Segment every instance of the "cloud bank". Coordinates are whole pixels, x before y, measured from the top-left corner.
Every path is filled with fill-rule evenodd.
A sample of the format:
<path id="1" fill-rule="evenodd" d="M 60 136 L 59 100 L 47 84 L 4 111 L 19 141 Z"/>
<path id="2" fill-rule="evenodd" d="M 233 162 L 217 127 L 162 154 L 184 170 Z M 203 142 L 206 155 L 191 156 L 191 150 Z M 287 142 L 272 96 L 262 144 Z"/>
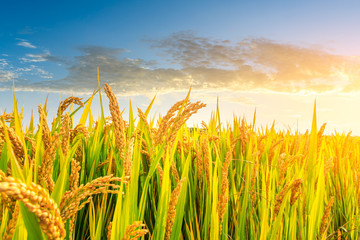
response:
<path id="1" fill-rule="evenodd" d="M 259 91 L 266 90 L 278 92 L 296 93 L 305 91 L 320 92 L 360 92 L 360 58 L 332 54 L 324 50 L 308 46 L 301 46 L 276 42 L 263 38 L 251 38 L 238 42 L 229 41 L 197 36 L 190 32 L 179 32 L 162 39 L 150 39 L 144 40 L 162 59 L 166 59 L 171 67 L 166 68 L 153 61 L 147 61 L 143 59 L 131 59 L 124 57 L 125 49 L 96 46 L 83 46 L 78 48 L 79 55 L 71 59 L 52 55 L 48 52 L 38 55 L 28 54 L 20 60 L 26 63 L 37 63 L 45 61 L 60 63 L 67 68 L 68 74 L 64 79 L 55 79 L 33 82 L 22 82 L 19 77 L 17 86 L 24 90 L 54 91 L 63 92 L 75 91 L 80 92 L 92 92 L 97 86 L 97 69 L 99 65 L 102 82 L 108 82 L 117 93 L 124 95 L 134 95 L 152 92 L 157 93 L 188 90 L 191 86 L 194 90 L 208 90 Z M 7 79 L 6 72 L 2 72 L 0 64 L 0 79 Z"/>

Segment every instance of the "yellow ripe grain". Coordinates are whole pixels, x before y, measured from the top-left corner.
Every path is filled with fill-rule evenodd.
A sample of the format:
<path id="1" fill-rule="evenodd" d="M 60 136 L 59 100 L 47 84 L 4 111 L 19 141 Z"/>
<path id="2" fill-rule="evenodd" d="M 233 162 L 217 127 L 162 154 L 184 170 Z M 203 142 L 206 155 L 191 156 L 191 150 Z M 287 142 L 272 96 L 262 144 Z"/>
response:
<path id="1" fill-rule="evenodd" d="M 148 230 L 146 229 L 141 229 L 146 226 L 145 225 L 142 221 L 135 221 L 134 223 L 126 227 L 125 233 L 122 239 L 122 240 L 126 240 L 137 239 L 144 236 L 148 233 Z"/>
<path id="2" fill-rule="evenodd" d="M 92 196 L 101 193 L 118 193 L 117 189 L 119 188 L 119 185 L 116 185 L 112 182 L 119 181 L 125 183 L 129 181 L 129 177 L 122 178 L 114 177 L 111 175 L 107 176 L 101 177 L 95 179 L 83 186 L 82 185 L 75 189 L 71 190 L 65 192 L 61 200 L 60 207 L 62 220 L 65 221 L 70 218 L 80 210 L 91 200 Z M 108 188 L 114 189 L 112 190 Z"/>
<path id="3" fill-rule="evenodd" d="M 219 197 L 219 201 L 217 207 L 218 214 L 219 218 L 220 230 L 220 235 L 222 232 L 222 225 L 223 217 L 225 213 L 226 206 L 228 203 L 228 196 L 227 191 L 229 183 L 228 178 L 229 166 L 232 159 L 232 155 L 235 144 L 232 144 L 227 152 L 225 160 L 222 167 L 222 178 L 221 189 L 221 193 Z"/>
<path id="4" fill-rule="evenodd" d="M 70 142 L 70 125 L 71 123 L 70 118 L 68 114 L 66 114 L 63 119 L 61 129 L 61 134 L 62 138 L 61 142 L 61 146 L 64 156 L 67 156 L 68 150 L 69 152 Z"/>
<path id="5" fill-rule="evenodd" d="M 281 192 L 276 195 L 274 211 L 274 215 L 273 219 L 275 220 L 276 217 L 279 211 L 282 204 L 284 198 L 289 188 L 289 183 L 286 183 L 282 190 L 281 191 Z"/>
<path id="6" fill-rule="evenodd" d="M 69 105 L 73 103 L 78 105 L 82 107 L 84 107 L 84 105 L 82 101 L 81 102 L 82 98 L 75 97 L 71 96 L 73 97 L 69 97 L 65 99 L 66 100 L 60 102 L 60 105 L 57 112 L 59 113 L 57 114 L 61 116 L 66 109 L 67 109 Z"/>
<path id="7" fill-rule="evenodd" d="M 126 144 L 126 142 L 125 131 L 126 131 L 124 122 L 120 109 L 117 99 L 111 88 L 108 84 L 105 83 L 104 89 L 106 94 L 109 99 L 109 108 L 111 113 L 113 125 L 113 129 L 115 136 L 115 141 L 121 157 L 123 161 L 124 159 L 124 152 Z"/>
<path id="8" fill-rule="evenodd" d="M 176 187 L 172 193 L 170 197 L 170 200 L 167 215 L 166 225 L 165 240 L 170 240 L 171 233 L 175 218 L 176 212 L 176 205 L 181 191 L 181 187 L 185 179 L 181 179 L 178 183 Z"/>
<path id="9" fill-rule="evenodd" d="M 327 226 L 331 210 L 332 206 L 334 203 L 334 197 L 332 196 L 328 202 L 324 211 L 323 216 L 321 222 L 320 230 L 319 235 L 321 236 L 325 233 Z"/>
<path id="10" fill-rule="evenodd" d="M 4 177 L 0 183 L 0 192 L 5 194 L 10 197 L 16 200 L 21 201 L 28 210 L 33 213 L 37 216 L 39 220 L 39 224 L 42 230 L 47 236 L 48 239 L 59 239 L 64 238 L 66 233 L 64 228 L 64 224 L 60 216 L 60 212 L 54 200 L 50 198 L 49 194 L 41 187 L 33 183 L 29 185 L 24 184 L 20 180 L 9 177 Z"/>
<path id="11" fill-rule="evenodd" d="M 296 204 L 295 203 L 298 198 L 299 198 L 300 194 L 299 189 L 301 186 L 303 182 L 303 179 L 298 179 L 294 180 L 294 181 L 291 186 L 291 192 L 290 205 Z"/>
<path id="12" fill-rule="evenodd" d="M 49 146 L 51 142 L 50 137 L 51 139 L 51 133 L 48 126 L 47 119 L 47 115 L 44 110 L 41 104 L 40 103 L 38 107 L 39 117 L 39 123 L 41 123 L 41 118 L 42 120 L 42 125 L 43 129 L 42 134 L 42 138 L 45 149 L 47 149 Z"/>
<path id="13" fill-rule="evenodd" d="M 3 238 L 3 240 L 10 240 L 12 239 L 14 234 L 17 221 L 19 214 L 20 209 L 18 203 L 15 207 L 13 214 L 12 212 L 12 217 L 9 222 L 6 228 Z"/>

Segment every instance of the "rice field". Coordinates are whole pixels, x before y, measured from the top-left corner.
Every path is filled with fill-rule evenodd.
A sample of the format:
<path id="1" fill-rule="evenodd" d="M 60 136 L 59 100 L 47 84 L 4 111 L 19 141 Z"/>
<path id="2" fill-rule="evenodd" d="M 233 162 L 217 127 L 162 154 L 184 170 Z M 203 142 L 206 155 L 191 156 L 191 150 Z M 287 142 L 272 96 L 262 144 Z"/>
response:
<path id="1" fill-rule="evenodd" d="M 360 205 L 360 139 L 347 134 L 324 135 L 325 123 L 318 129 L 315 106 L 311 129 L 305 133 L 284 131 L 277 131 L 272 127 L 256 126 L 256 117 L 250 122 L 235 117 L 232 124 L 222 125 L 220 121 L 220 110 L 216 109 L 208 121 L 197 127 L 188 127 L 185 122 L 206 104 L 199 102 L 191 102 L 190 93 L 182 100 L 174 104 L 164 117 L 154 118 L 150 113 L 153 101 L 146 109 L 135 109 L 129 104 L 129 116 L 124 116 L 110 85 L 104 84 L 105 95 L 98 91 L 93 94 L 100 94 L 101 108 L 109 107 L 111 115 L 94 117 L 91 112 L 92 96 L 85 101 L 76 97 L 69 97 L 60 103 L 56 116 L 47 116 L 47 104 L 38 106 L 39 119 L 31 119 L 30 123 L 23 123 L 15 100 L 13 113 L 3 113 L 0 118 L 0 234 L 5 239 L 225 239 L 360 239 L 359 209 Z M 102 100 L 105 96 L 109 99 L 109 106 L 103 106 Z M 77 122 L 72 121 L 75 114 L 81 119 Z"/>

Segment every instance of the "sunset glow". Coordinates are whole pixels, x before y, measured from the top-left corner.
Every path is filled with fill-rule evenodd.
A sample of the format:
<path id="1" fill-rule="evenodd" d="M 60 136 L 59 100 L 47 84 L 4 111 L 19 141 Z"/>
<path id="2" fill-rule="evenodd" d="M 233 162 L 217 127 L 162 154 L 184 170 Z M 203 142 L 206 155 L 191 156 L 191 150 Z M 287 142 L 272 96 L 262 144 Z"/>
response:
<path id="1" fill-rule="evenodd" d="M 265 1 L 258 5 L 242 2 L 220 5 L 214 2 L 204 5 L 186 1 L 181 4 L 158 2 L 150 7 L 143 4 L 107 2 L 100 7 L 91 1 L 86 8 L 79 2 L 73 5 L 65 0 L 63 9 L 70 9 L 68 14 L 60 15 L 50 10 L 50 5 L 40 3 L 30 8 L 29 3 L 23 1 L 23 8 L 17 8 L 9 2 L 3 6 L 4 13 L 1 17 L 1 29 L 0 67 L 1 111 L 11 111 L 11 104 L 7 100 L 14 81 L 19 103 L 24 103 L 26 108 L 35 109 L 39 102 L 44 102 L 47 96 L 55 102 L 59 99 L 74 94 L 89 96 L 97 86 L 97 69 L 99 65 L 101 81 L 109 83 L 125 104 L 130 98 L 141 107 L 156 94 L 161 102 L 176 101 L 171 95 L 184 96 L 191 86 L 193 93 L 191 97 L 208 102 L 208 108 L 201 113 L 199 118 L 210 118 L 210 112 L 214 110 L 217 96 L 223 106 L 224 119 L 231 119 L 233 114 L 251 118 L 255 107 L 259 116 L 258 124 L 267 124 L 278 118 L 279 128 L 287 126 L 299 126 L 299 130 L 304 131 L 310 127 L 312 103 L 317 99 L 319 111 L 319 118 L 328 123 L 327 133 L 332 133 L 332 125 L 339 131 L 351 131 L 360 135 L 359 115 L 354 110 L 358 104 L 360 88 L 360 49 L 357 43 L 360 38 L 349 26 L 360 19 L 355 9 L 360 6 L 356 2 L 339 3 L 335 1 L 325 3 L 306 1 L 292 5 L 284 1 L 273 3 Z M 166 108 L 160 105 L 156 111 L 163 114 Z M 88 16 L 83 21 L 79 16 Z"/>
<path id="2" fill-rule="evenodd" d="M 23 240 L 235 240 L 301 240 L 360 239 L 360 1 L 350 0 L 151 0 L 119 0 L 3 1 L 0 5 L 0 239 Z"/>

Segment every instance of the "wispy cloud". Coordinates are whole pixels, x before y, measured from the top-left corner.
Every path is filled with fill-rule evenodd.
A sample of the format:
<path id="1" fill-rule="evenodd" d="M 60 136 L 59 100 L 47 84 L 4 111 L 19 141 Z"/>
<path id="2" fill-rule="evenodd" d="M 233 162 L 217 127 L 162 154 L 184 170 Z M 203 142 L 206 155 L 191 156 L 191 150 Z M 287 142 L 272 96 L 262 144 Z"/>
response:
<path id="1" fill-rule="evenodd" d="M 360 84 L 358 80 L 360 63 L 359 59 L 351 57 L 332 54 L 320 49 L 309 46 L 300 46 L 276 42 L 262 38 L 254 38 L 246 39 L 240 42 L 233 42 L 195 36 L 192 32 L 179 32 L 167 38 L 158 40 L 148 40 L 152 47 L 166 53 L 170 62 L 180 64 L 196 79 L 206 79 L 205 83 L 207 87 L 223 87 L 248 90 L 261 89 L 286 92 L 297 92 L 306 90 L 319 92 L 330 91 L 339 91 L 360 90 Z"/>
<path id="2" fill-rule="evenodd" d="M 22 61 L 23 62 L 27 63 L 36 62 L 41 62 L 48 61 L 48 59 L 50 56 L 51 55 L 49 51 L 44 51 L 44 53 L 40 54 L 26 54 L 26 56 L 18 59 Z"/>
<path id="3" fill-rule="evenodd" d="M 16 40 L 20 41 L 16 44 L 19 46 L 25 47 L 28 48 L 36 49 L 37 47 L 32 44 L 28 41 L 24 39 L 17 38 Z"/>
<path id="4" fill-rule="evenodd" d="M 53 79 L 53 74 L 43 69 L 43 68 L 33 64 L 29 64 L 22 66 L 15 65 L 11 63 L 11 61 L 7 58 L 0 58 L 0 89 L 10 88 L 9 82 L 15 81 L 16 85 L 23 86 L 29 85 L 30 81 L 27 79 L 32 76 L 38 80 Z M 31 88 L 25 88 L 22 90 L 31 90 Z"/>
<path id="5" fill-rule="evenodd" d="M 14 71 L 12 66 L 8 63 L 7 59 L 3 58 L 1 59 L 0 60 L 0 83 L 6 83 L 11 81 L 17 77 L 17 75 L 15 71 Z"/>
<path id="6" fill-rule="evenodd" d="M 61 62 L 66 66 L 69 73 L 67 77 L 63 79 L 48 81 L 44 81 L 36 83 L 27 83 L 21 86 L 23 88 L 39 89 L 45 91 L 68 91 L 91 92 L 97 87 L 97 68 L 99 65 L 100 71 L 101 79 L 106 82 L 112 85 L 113 89 L 119 93 L 128 95 L 144 93 L 147 91 L 165 91 L 171 89 L 186 89 L 191 85 L 185 81 L 187 75 L 178 70 L 157 68 L 152 61 L 147 61 L 140 59 L 119 58 L 120 55 L 126 51 L 125 49 L 107 48 L 96 46 L 88 46 L 79 48 L 81 55 L 76 57 L 71 61 L 58 58 L 47 58 L 53 61 Z"/>
<path id="7" fill-rule="evenodd" d="M 19 34 L 24 35 L 29 35 L 34 34 L 37 30 L 35 28 L 28 26 L 25 27 L 19 31 L 18 32 Z"/>
<path id="8" fill-rule="evenodd" d="M 360 91 L 360 62 L 358 58 L 332 54 L 324 50 L 310 46 L 301 46 L 277 42 L 261 38 L 251 38 L 238 42 L 232 42 L 228 40 L 220 40 L 204 37 L 200 37 L 190 32 L 180 32 L 163 39 L 145 41 L 153 49 L 170 63 L 176 64 L 175 68 L 165 68 L 159 65 L 154 61 L 146 61 L 142 59 L 131 59 L 124 57 L 125 49 L 94 46 L 85 46 L 77 48 L 80 54 L 72 59 L 51 55 L 49 51 L 42 54 L 28 54 L 20 60 L 26 63 L 34 63 L 46 61 L 61 63 L 68 70 L 68 76 L 62 79 L 41 81 L 36 83 L 26 82 L 20 86 L 25 89 L 48 91 L 71 91 L 92 92 L 97 86 L 97 67 L 99 66 L 102 81 L 108 82 L 118 94 L 127 95 L 188 90 L 190 86 L 195 90 L 220 91 L 265 91 L 292 93 L 307 91 L 318 92 L 343 92 Z M 246 101 L 246 99 L 232 99 L 232 101 Z"/>

